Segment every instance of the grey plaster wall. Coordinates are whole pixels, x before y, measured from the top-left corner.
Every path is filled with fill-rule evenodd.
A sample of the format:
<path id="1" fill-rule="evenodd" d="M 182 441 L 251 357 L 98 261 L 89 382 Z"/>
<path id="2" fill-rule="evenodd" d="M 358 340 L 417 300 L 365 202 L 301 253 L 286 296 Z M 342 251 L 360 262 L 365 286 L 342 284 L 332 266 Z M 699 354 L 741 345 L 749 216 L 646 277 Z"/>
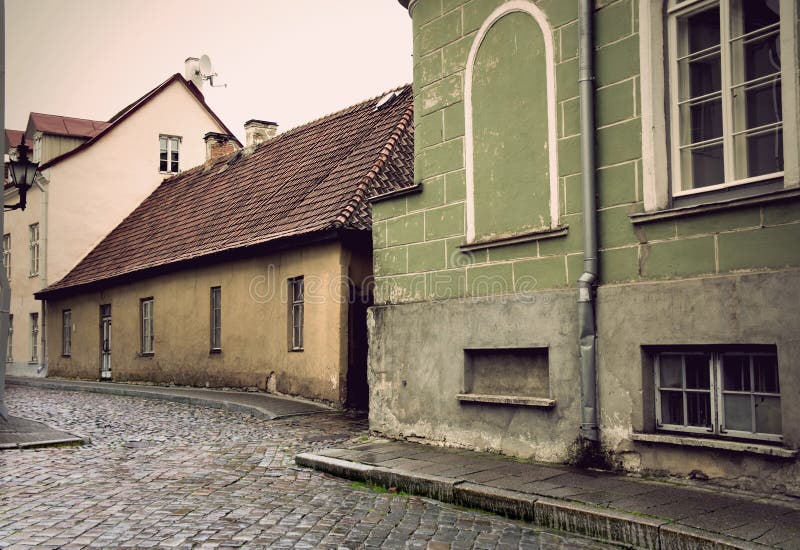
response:
<path id="1" fill-rule="evenodd" d="M 370 330 L 369 372 L 371 428 L 389 435 L 424 438 L 477 449 L 492 449 L 518 456 L 559 462 L 566 458 L 569 445 L 576 438 L 579 414 L 579 370 L 574 342 L 576 332 L 574 291 L 537 292 L 529 295 L 372 307 L 368 319 Z M 552 409 L 495 404 L 460 403 L 455 396 L 464 389 L 464 348 L 500 348 L 504 347 L 547 347 L 549 354 L 549 397 L 557 401 Z"/>
<path id="2" fill-rule="evenodd" d="M 598 344 L 598 387 L 603 443 L 616 454 L 627 469 L 647 471 L 662 471 L 684 475 L 698 469 L 710 477 L 737 480 L 739 486 L 759 485 L 768 490 L 785 483 L 800 495 L 800 464 L 797 460 L 772 458 L 721 449 L 707 450 L 633 442 L 628 438 L 631 432 L 653 432 L 655 424 L 651 367 L 641 349 L 658 345 L 751 344 L 768 344 L 777 346 L 784 446 L 794 450 L 800 448 L 800 299 L 800 270 L 785 270 L 628 285 L 603 286 L 598 290 L 597 321 L 600 330 Z"/>
<path id="3" fill-rule="evenodd" d="M 564 461 L 578 433 L 580 405 L 579 365 L 577 358 L 576 294 L 574 290 L 541 291 L 528 295 L 382 306 L 369 310 L 369 340 L 370 428 L 392 436 L 422 439 L 547 461 Z M 784 447 L 800 449 L 800 301 L 800 270 L 790 270 L 600 287 L 598 295 L 598 390 L 603 443 L 619 466 L 633 471 L 653 471 L 682 475 L 697 470 L 739 486 L 766 485 L 800 492 L 800 463 L 795 459 L 778 458 L 720 449 L 697 449 L 631 441 L 630 436 L 635 431 L 653 432 L 655 427 L 651 366 L 642 346 L 682 344 L 776 344 L 779 359 Z M 464 348 L 548 347 L 550 396 L 558 403 L 551 409 L 489 404 L 461 403 L 455 398 L 464 385 Z"/>

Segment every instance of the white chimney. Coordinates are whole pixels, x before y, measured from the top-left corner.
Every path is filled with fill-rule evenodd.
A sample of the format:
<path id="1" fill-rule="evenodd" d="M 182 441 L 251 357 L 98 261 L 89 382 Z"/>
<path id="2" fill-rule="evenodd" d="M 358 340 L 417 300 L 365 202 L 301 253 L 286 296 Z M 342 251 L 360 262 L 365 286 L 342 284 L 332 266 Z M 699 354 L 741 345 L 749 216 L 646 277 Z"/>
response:
<path id="1" fill-rule="evenodd" d="M 194 83 L 198 90 L 202 91 L 203 79 L 200 70 L 200 62 L 199 58 L 193 57 L 188 57 L 185 61 L 185 66 L 184 77 L 186 80 Z"/>
<path id="2" fill-rule="evenodd" d="M 245 122 L 244 126 L 246 134 L 246 146 L 248 147 L 260 144 L 271 139 L 276 135 L 278 124 L 274 122 L 252 119 Z"/>

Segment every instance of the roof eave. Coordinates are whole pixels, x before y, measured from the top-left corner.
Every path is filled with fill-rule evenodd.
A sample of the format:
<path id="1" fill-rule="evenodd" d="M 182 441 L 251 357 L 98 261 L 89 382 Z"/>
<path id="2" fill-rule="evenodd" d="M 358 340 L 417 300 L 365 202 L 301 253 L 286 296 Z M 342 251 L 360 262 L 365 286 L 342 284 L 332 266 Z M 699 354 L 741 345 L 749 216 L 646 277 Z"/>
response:
<path id="1" fill-rule="evenodd" d="M 275 252 L 299 246 L 304 246 L 336 240 L 346 241 L 352 239 L 351 235 L 355 233 L 369 233 L 371 243 L 371 232 L 367 230 L 360 230 L 349 228 L 333 228 L 329 227 L 307 233 L 287 236 L 276 239 L 190 258 L 156 266 L 141 269 L 111 277 L 78 284 L 50 289 L 46 288 L 33 294 L 37 300 L 53 300 L 80 293 L 89 292 L 144 279 L 193 267 L 207 265 L 269 253 Z"/>

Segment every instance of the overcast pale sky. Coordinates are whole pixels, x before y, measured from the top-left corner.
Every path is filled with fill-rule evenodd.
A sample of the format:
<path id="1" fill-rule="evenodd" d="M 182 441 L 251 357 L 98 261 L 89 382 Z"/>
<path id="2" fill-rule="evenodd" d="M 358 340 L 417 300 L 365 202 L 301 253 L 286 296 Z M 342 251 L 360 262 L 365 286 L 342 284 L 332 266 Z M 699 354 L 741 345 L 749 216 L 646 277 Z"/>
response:
<path id="1" fill-rule="evenodd" d="M 6 128 L 24 129 L 30 111 L 104 120 L 176 72 L 183 74 L 185 58 L 208 54 L 218 75 L 215 83 L 226 83 L 228 88 L 203 87 L 206 101 L 237 136 L 243 139 L 243 122 L 252 118 L 277 121 L 283 131 L 412 81 L 412 43 L 410 18 L 396 0 L 5 0 L 6 40 Z"/>

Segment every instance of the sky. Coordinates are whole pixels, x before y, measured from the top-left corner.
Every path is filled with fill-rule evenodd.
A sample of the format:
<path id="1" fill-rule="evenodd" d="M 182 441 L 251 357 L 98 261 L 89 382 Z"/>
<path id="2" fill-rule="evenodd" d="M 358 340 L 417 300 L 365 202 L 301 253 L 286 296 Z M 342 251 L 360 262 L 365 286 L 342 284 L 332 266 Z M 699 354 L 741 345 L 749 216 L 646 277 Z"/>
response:
<path id="1" fill-rule="evenodd" d="M 5 0 L 6 52 L 5 128 L 24 129 L 30 111 L 101 120 L 105 120 L 176 72 L 183 74 L 185 58 L 209 55 L 216 73 L 215 83 L 228 85 L 211 89 L 206 81 L 203 91 L 208 104 L 240 140 L 244 141 L 243 122 L 253 118 L 278 122 L 281 132 L 412 81 L 412 50 L 411 19 L 396 0 Z"/>

